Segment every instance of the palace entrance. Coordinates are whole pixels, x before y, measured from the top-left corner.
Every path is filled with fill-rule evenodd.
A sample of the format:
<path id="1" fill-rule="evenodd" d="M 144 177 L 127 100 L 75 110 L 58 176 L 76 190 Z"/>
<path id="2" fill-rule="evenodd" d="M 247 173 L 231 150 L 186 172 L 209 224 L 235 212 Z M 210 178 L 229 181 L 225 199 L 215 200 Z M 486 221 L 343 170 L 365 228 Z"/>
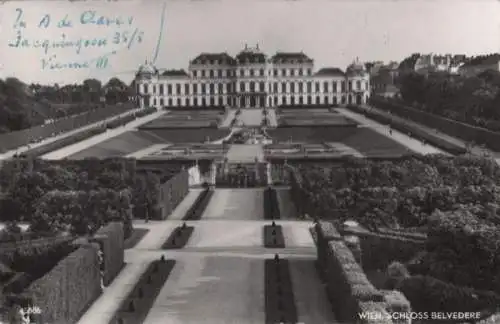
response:
<path id="1" fill-rule="evenodd" d="M 266 94 L 264 93 L 244 93 L 242 94 L 237 94 L 236 102 L 237 104 L 237 108 L 264 108 L 266 105 Z"/>

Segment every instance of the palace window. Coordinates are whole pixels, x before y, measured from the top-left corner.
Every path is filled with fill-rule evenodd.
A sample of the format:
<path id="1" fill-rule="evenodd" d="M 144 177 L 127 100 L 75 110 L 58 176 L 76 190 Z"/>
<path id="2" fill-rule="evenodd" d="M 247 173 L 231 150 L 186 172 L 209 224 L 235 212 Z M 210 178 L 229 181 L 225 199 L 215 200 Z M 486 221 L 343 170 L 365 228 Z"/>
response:
<path id="1" fill-rule="evenodd" d="M 210 97 L 210 106 L 214 106 L 215 105 L 214 98 L 215 97 Z"/>
<path id="2" fill-rule="evenodd" d="M 153 97 L 152 100 L 152 106 L 156 106 L 157 105 L 156 101 L 156 97 Z"/>
<path id="3" fill-rule="evenodd" d="M 250 76 L 253 77 L 254 75 L 254 70 L 252 69 L 248 70 L 250 71 Z"/>
<path id="4" fill-rule="evenodd" d="M 310 93 L 312 92 L 312 83 L 311 82 L 307 82 L 307 92 Z"/>
<path id="5" fill-rule="evenodd" d="M 298 86 L 299 90 L 298 91 L 299 93 L 303 93 L 303 82 L 299 82 Z"/>
<path id="6" fill-rule="evenodd" d="M 273 69 L 273 75 L 276 77 L 278 74 L 278 70 L 277 69 Z"/>
<path id="7" fill-rule="evenodd" d="M 342 92 L 346 92 L 346 88 L 345 81 L 341 81 L 341 90 Z"/>
<path id="8" fill-rule="evenodd" d="M 164 98 L 160 98 L 159 101 L 160 108 L 161 107 L 165 106 L 164 105 Z"/>
<path id="9" fill-rule="evenodd" d="M 250 91 L 253 92 L 255 91 L 255 84 L 252 80 L 250 83 Z"/>
<path id="10" fill-rule="evenodd" d="M 161 84 L 159 86 L 159 94 L 162 95 L 164 94 L 164 86 L 165 85 Z"/>
<path id="11" fill-rule="evenodd" d="M 244 92 L 245 90 L 244 82 L 240 82 L 240 92 Z"/>
<path id="12" fill-rule="evenodd" d="M 214 84 L 212 83 L 210 84 L 209 85 L 209 94 L 213 94 L 215 93 Z"/>
<path id="13" fill-rule="evenodd" d="M 169 98 L 168 101 L 168 105 L 170 108 L 173 104 L 173 102 L 171 98 Z"/>
<path id="14" fill-rule="evenodd" d="M 206 92 L 206 86 L 203 82 L 201 85 L 201 94 L 205 94 Z"/>
<path id="15" fill-rule="evenodd" d="M 324 104 L 329 104 L 329 100 L 328 96 L 324 96 Z"/>
<path id="16" fill-rule="evenodd" d="M 264 91 L 265 92 L 266 91 L 265 87 L 265 83 L 264 82 L 260 82 L 260 91 Z"/>
<path id="17" fill-rule="evenodd" d="M 282 105 L 286 105 L 287 103 L 286 96 L 282 96 Z"/>
<path id="18" fill-rule="evenodd" d="M 348 90 L 351 91 L 352 91 L 353 86 L 353 82 L 351 81 L 349 81 L 348 86 Z"/>
<path id="19" fill-rule="evenodd" d="M 303 70 L 301 69 L 298 70 L 299 76 L 303 76 Z"/>
<path id="20" fill-rule="evenodd" d="M 356 81 L 356 90 L 361 90 L 361 81 L 357 80 L 359 81 Z"/>
<path id="21" fill-rule="evenodd" d="M 181 94 L 181 85 L 180 84 L 176 84 L 176 94 L 179 95 Z"/>
<path id="22" fill-rule="evenodd" d="M 315 92 L 320 92 L 320 84 L 321 83 L 317 82 L 315 84 Z"/>
<path id="23" fill-rule="evenodd" d="M 219 94 L 223 94 L 223 89 L 225 84 L 224 83 L 222 84 L 218 84 L 218 92 Z"/>
<path id="24" fill-rule="evenodd" d="M 201 100 L 201 106 L 204 106 L 202 107 L 206 106 L 206 102 L 205 97 L 202 97 Z"/>
<path id="25" fill-rule="evenodd" d="M 336 105 L 337 103 L 337 98 L 335 95 L 333 98 L 333 104 Z"/>
<path id="26" fill-rule="evenodd" d="M 240 76 L 243 77 L 244 75 L 244 70 L 242 69 L 240 69 Z"/>
<path id="27" fill-rule="evenodd" d="M 291 69 L 290 71 L 290 75 L 293 76 L 295 76 L 295 69 Z"/>
<path id="28" fill-rule="evenodd" d="M 334 80 L 332 83 L 332 88 L 334 93 L 337 92 L 337 84 Z"/>
<path id="29" fill-rule="evenodd" d="M 179 97 L 177 100 L 177 106 L 181 106 L 182 104 L 181 105 L 181 100 Z"/>
<path id="30" fill-rule="evenodd" d="M 278 84 L 279 83 L 275 82 L 273 84 L 273 91 L 274 93 L 278 93 Z"/>
<path id="31" fill-rule="evenodd" d="M 222 70 L 218 70 L 218 77 L 221 78 L 222 78 L 223 72 Z"/>
<path id="32" fill-rule="evenodd" d="M 196 79 L 197 75 L 197 71 L 195 70 L 191 73 L 193 73 L 193 77 L 195 77 Z"/>
<path id="33" fill-rule="evenodd" d="M 325 81 L 323 84 L 323 92 L 327 93 L 328 91 L 328 82 Z"/>
<path id="34" fill-rule="evenodd" d="M 282 93 L 286 93 L 287 92 L 286 83 L 284 82 L 282 82 L 281 87 L 281 91 Z"/>
<path id="35" fill-rule="evenodd" d="M 291 83 L 290 84 L 290 91 L 291 93 L 295 93 L 295 83 L 293 82 Z"/>
<path id="36" fill-rule="evenodd" d="M 264 70 L 265 69 L 260 69 L 260 76 L 264 76 L 264 72 L 265 74 Z"/>
<path id="37" fill-rule="evenodd" d="M 303 98 L 301 95 L 299 98 L 299 104 L 302 105 L 303 105 Z"/>
<path id="38" fill-rule="evenodd" d="M 307 104 L 310 105 L 312 104 L 312 98 L 309 94 L 309 96 L 307 96 Z"/>
<path id="39" fill-rule="evenodd" d="M 187 95 L 189 95 L 189 91 L 190 93 L 189 88 L 189 84 L 185 84 L 184 87 L 184 93 Z"/>
<path id="40" fill-rule="evenodd" d="M 282 76 L 286 76 L 286 69 L 282 69 Z"/>
<path id="41" fill-rule="evenodd" d="M 274 105 L 277 106 L 278 106 L 278 97 L 275 96 L 274 99 Z"/>
<path id="42" fill-rule="evenodd" d="M 318 96 L 316 96 L 316 104 L 318 104 L 319 106 L 320 102 L 320 97 Z"/>
<path id="43" fill-rule="evenodd" d="M 212 78 L 214 77 L 214 71 L 213 70 L 209 70 L 209 77 Z"/>
<path id="44" fill-rule="evenodd" d="M 193 93 L 196 94 L 198 93 L 198 85 L 197 84 L 193 84 Z"/>
<path id="45" fill-rule="evenodd" d="M 173 85 L 169 84 L 167 86 L 167 95 L 171 95 L 172 93 L 172 86 Z"/>
<path id="46" fill-rule="evenodd" d="M 193 106 L 198 106 L 198 101 L 196 97 L 194 97 L 193 100 Z"/>
<path id="47" fill-rule="evenodd" d="M 312 71 L 309 67 L 309 69 L 307 69 L 307 75 L 310 76 L 312 75 Z"/>
<path id="48" fill-rule="evenodd" d="M 205 70 L 201 70 L 201 77 L 205 77 Z"/>
<path id="49" fill-rule="evenodd" d="M 293 96 L 291 96 L 290 100 L 291 98 L 291 104 L 292 106 L 295 105 L 295 97 Z"/>

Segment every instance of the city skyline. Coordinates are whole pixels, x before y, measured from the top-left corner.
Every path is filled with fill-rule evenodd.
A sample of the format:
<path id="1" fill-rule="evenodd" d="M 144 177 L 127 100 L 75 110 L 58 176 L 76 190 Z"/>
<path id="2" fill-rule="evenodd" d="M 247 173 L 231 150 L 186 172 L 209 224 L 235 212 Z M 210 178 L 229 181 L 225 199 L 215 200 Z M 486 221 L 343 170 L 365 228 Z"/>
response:
<path id="1" fill-rule="evenodd" d="M 18 2 L 4 4 L 0 12 L 5 26 L 14 25 L 16 17 L 15 9 L 21 5 L 25 6 L 24 13 L 33 22 L 38 23 L 49 7 L 54 20 L 65 15 L 80 17 L 83 10 L 95 10 L 106 16 L 120 15 L 133 17 L 130 34 L 134 28 L 143 32 L 141 42 L 126 50 L 120 50 L 110 61 L 106 68 L 56 69 L 42 68 L 41 62 L 44 58 L 41 51 L 8 47 L 16 37 L 15 29 L 5 28 L 0 36 L 3 46 L 0 56 L 2 62 L 20 61 L 24 64 L 4 64 L 1 71 L 1 77 L 15 76 L 26 82 L 53 83 L 63 84 L 80 82 L 88 78 L 97 78 L 104 82 L 115 76 L 129 83 L 133 78 L 134 73 L 145 60 L 152 60 L 158 43 L 158 56 L 154 66 L 160 69 L 187 69 L 191 59 L 204 52 L 226 52 L 233 57 L 244 48 L 245 43 L 251 46 L 258 44 L 263 52 L 269 55 L 279 52 L 303 52 L 315 61 L 315 70 L 327 67 L 337 67 L 343 69 L 357 57 L 362 61 L 400 61 L 413 53 L 463 54 L 474 55 L 498 52 L 500 47 L 500 5 L 494 1 L 459 1 L 450 6 L 450 1 L 431 1 L 391 2 L 385 1 L 339 2 L 307 1 L 251 1 L 217 1 L 187 2 L 167 1 L 164 25 L 161 40 L 159 36 L 162 2 L 143 1 L 121 2 L 118 8 L 115 3 L 82 3 L 46 2 L 28 2 L 28 6 Z M 64 30 L 66 38 L 71 39 L 77 37 L 105 37 L 124 27 L 110 28 L 86 25 Z M 87 48 L 79 54 L 69 49 L 58 49 L 57 59 L 66 62 L 89 60 L 106 52 L 109 48 Z M 28 27 L 23 32 L 27 38 L 36 39 L 61 40 L 61 30 L 55 27 L 43 29 Z"/>

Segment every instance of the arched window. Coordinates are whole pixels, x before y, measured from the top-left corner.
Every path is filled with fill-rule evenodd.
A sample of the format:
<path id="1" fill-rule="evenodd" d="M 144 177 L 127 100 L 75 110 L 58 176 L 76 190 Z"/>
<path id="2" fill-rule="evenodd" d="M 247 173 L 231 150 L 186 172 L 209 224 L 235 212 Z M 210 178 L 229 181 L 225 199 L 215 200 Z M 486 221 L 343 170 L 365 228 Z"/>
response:
<path id="1" fill-rule="evenodd" d="M 303 82 L 299 82 L 298 87 L 299 88 L 298 91 L 299 93 L 303 93 Z"/>
<path id="2" fill-rule="evenodd" d="M 278 98 L 276 95 L 274 98 L 274 106 L 278 106 Z"/>
<path id="3" fill-rule="evenodd" d="M 312 91 L 312 84 L 313 83 L 309 82 L 307 84 L 307 93 L 311 93 Z"/>
<path id="4" fill-rule="evenodd" d="M 198 106 L 198 101 L 196 97 L 194 97 L 193 100 L 193 106 Z"/>
<path id="5" fill-rule="evenodd" d="M 206 106 L 206 101 L 205 97 L 202 97 L 201 100 L 201 106 L 204 107 Z"/>
<path id="6" fill-rule="evenodd" d="M 168 100 L 168 105 L 170 108 L 173 104 L 172 100 L 170 97 Z"/>
<path id="7" fill-rule="evenodd" d="M 265 86 L 265 82 L 261 81 L 260 84 L 260 91 L 265 92 L 266 91 Z"/>
<path id="8" fill-rule="evenodd" d="M 209 70 L 209 77 L 212 78 L 214 77 L 214 71 L 213 70 Z"/>
<path id="9" fill-rule="evenodd" d="M 206 84 L 202 83 L 201 86 L 201 94 L 204 94 L 202 95 L 206 94 Z"/>
<path id="10" fill-rule="evenodd" d="M 299 104 L 302 105 L 303 105 L 303 97 L 301 96 L 299 96 Z"/>
<path id="11" fill-rule="evenodd" d="M 312 104 L 312 98 L 309 94 L 307 97 L 307 104 L 310 105 Z"/>
<path id="12" fill-rule="evenodd" d="M 240 82 L 240 92 L 244 92 L 245 90 L 244 82 Z"/>
<path id="13" fill-rule="evenodd" d="M 255 83 L 256 82 L 252 81 L 250 83 L 250 91 L 253 92 L 255 91 Z"/>
<path id="14" fill-rule="evenodd" d="M 324 96 L 324 104 L 329 104 L 329 100 L 328 96 Z"/>
<path id="15" fill-rule="evenodd" d="M 265 69 L 260 69 L 260 76 L 264 76 L 264 72 L 265 74 L 264 70 Z"/>
<path id="16" fill-rule="evenodd" d="M 295 97 L 293 96 L 291 96 L 290 100 L 291 98 L 291 105 L 294 106 L 295 104 Z"/>
<path id="17" fill-rule="evenodd" d="M 291 83 L 290 84 L 290 91 L 292 94 L 295 93 L 295 83 L 293 82 Z"/>
<path id="18" fill-rule="evenodd" d="M 286 96 L 282 96 L 282 105 L 286 105 L 287 103 Z"/>
<path id="19" fill-rule="evenodd" d="M 324 93 L 328 93 L 328 82 L 325 81 L 323 84 L 323 91 Z"/>
<path id="20" fill-rule="evenodd" d="M 212 82 L 210 85 L 209 83 L 209 94 L 214 94 L 215 92 L 215 86 Z"/>
<path id="21" fill-rule="evenodd" d="M 284 93 L 288 92 L 287 91 L 286 84 L 285 82 L 282 82 L 281 88 L 281 92 Z"/>
<path id="22" fill-rule="evenodd" d="M 210 106 L 214 106 L 215 104 L 214 97 L 210 97 Z"/>
<path id="23" fill-rule="evenodd" d="M 275 94 L 278 93 L 278 84 L 279 83 L 275 82 L 273 84 L 273 91 Z"/>
<path id="24" fill-rule="evenodd" d="M 320 97 L 318 96 L 316 96 L 316 104 L 319 105 L 320 103 Z"/>
<path id="25" fill-rule="evenodd" d="M 181 99 L 179 98 L 177 98 L 177 104 L 176 102 L 177 106 L 181 106 Z"/>

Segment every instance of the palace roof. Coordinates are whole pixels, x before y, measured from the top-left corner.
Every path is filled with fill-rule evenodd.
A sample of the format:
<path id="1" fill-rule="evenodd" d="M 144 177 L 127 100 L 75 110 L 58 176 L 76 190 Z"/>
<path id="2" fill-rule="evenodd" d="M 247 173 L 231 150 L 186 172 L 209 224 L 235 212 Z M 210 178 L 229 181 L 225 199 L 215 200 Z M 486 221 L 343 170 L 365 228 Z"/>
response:
<path id="1" fill-rule="evenodd" d="M 240 63 L 266 63 L 266 56 L 264 53 L 250 50 L 242 50 L 236 57 L 237 62 Z"/>
<path id="2" fill-rule="evenodd" d="M 306 55 L 302 52 L 277 52 L 276 54 L 271 57 L 271 60 L 270 58 L 271 63 L 286 63 L 284 64 L 290 63 L 294 64 L 295 63 L 311 63 L 314 61 L 311 59 Z"/>
<path id="3" fill-rule="evenodd" d="M 186 70 L 181 69 L 179 70 L 167 70 L 162 73 L 162 76 L 182 77 L 188 77 L 188 74 L 184 71 Z"/>
<path id="4" fill-rule="evenodd" d="M 315 76 L 338 76 L 345 76 L 345 74 L 341 69 L 333 67 L 328 67 L 330 68 L 323 68 L 318 71 L 313 75 Z"/>
<path id="5" fill-rule="evenodd" d="M 196 57 L 196 58 L 191 61 L 192 64 L 211 64 L 233 65 L 236 63 L 235 59 L 225 52 L 221 53 L 202 53 Z"/>

